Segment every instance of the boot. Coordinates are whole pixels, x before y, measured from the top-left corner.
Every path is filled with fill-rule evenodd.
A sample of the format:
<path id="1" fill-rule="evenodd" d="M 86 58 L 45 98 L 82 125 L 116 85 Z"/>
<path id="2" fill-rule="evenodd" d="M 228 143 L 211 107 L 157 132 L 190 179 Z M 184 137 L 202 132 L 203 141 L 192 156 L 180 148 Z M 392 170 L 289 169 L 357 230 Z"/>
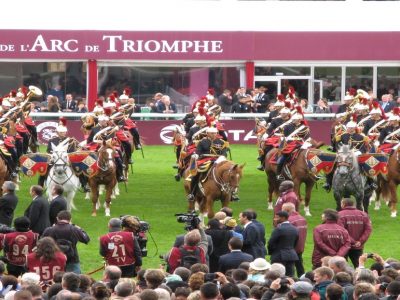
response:
<path id="1" fill-rule="evenodd" d="M 264 163 L 261 163 L 257 168 L 257 170 L 262 171 L 266 170 L 265 169 L 264 166 Z"/>
<path id="2" fill-rule="evenodd" d="M 278 161 L 277 170 L 277 180 L 285 180 L 285 178 L 282 173 L 283 167 L 286 160 L 287 159 L 283 156 L 281 156 Z"/>
<path id="3" fill-rule="evenodd" d="M 118 182 L 122 182 L 126 181 L 126 179 L 123 173 L 124 167 L 124 166 L 122 162 L 120 157 L 115 157 L 116 166 L 117 166 L 116 170 L 117 174 L 117 180 Z"/>
<path id="4" fill-rule="evenodd" d="M 178 173 L 174 176 L 176 181 L 179 182 L 181 178 L 181 175 Z"/>
<path id="5" fill-rule="evenodd" d="M 332 172 L 326 175 L 326 180 L 325 184 L 321 187 L 324 189 L 328 192 L 330 192 L 332 184 L 333 176 L 333 170 Z"/>

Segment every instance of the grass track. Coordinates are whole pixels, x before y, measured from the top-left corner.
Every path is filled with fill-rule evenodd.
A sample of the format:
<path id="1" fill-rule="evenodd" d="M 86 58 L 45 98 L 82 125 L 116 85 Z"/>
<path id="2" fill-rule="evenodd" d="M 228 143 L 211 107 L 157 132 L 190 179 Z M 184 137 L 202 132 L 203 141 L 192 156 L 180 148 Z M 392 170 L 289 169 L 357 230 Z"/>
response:
<path id="1" fill-rule="evenodd" d="M 145 160 L 138 151 L 134 153 L 135 163 L 133 173 L 130 177 L 127 193 L 124 185 L 120 184 L 121 195 L 112 203 L 111 210 L 112 218 L 127 214 L 136 215 L 150 223 L 151 227 L 151 233 L 157 244 L 158 250 L 149 236 L 148 247 L 148 257 L 144 259 L 144 268 L 158 267 L 160 262 L 158 255 L 169 251 L 176 235 L 183 232 L 183 224 L 177 223 L 173 214 L 186 211 L 187 207 L 182 182 L 176 182 L 173 177 L 175 170 L 171 167 L 174 161 L 173 146 L 145 146 Z M 233 160 L 238 163 L 246 163 L 244 170 L 244 175 L 240 185 L 240 195 L 241 201 L 231 205 L 237 218 L 240 211 L 250 207 L 258 211 L 258 219 L 265 224 L 267 240 L 271 232 L 272 212 L 267 210 L 266 199 L 266 174 L 255 169 L 258 164 L 256 159 L 257 153 L 255 146 L 249 145 L 232 145 Z M 104 216 L 104 209 L 100 209 L 97 217 L 91 217 L 91 203 L 85 199 L 83 193 L 78 193 L 74 201 L 79 211 L 73 211 L 73 222 L 85 229 L 91 238 L 89 245 L 79 245 L 79 251 L 81 259 L 81 267 L 84 273 L 91 271 L 101 266 L 102 260 L 98 252 L 98 237 L 107 232 L 107 223 L 109 219 Z M 380 211 L 374 211 L 372 207 L 370 212 L 373 225 L 373 232 L 365 248 L 365 252 L 375 252 L 380 254 L 384 257 L 393 256 L 398 257 L 400 252 L 400 229 L 399 220 L 390 218 L 389 208 L 383 206 Z M 312 230 L 316 225 L 320 224 L 322 211 L 326 208 L 335 208 L 332 192 L 328 194 L 319 186 L 318 190 L 314 188 L 310 205 L 312 216 L 308 218 L 309 228 L 305 253 L 303 257 L 307 268 L 311 268 L 312 238 Z M 19 202 L 15 216 L 21 216 L 31 200 L 28 192 L 29 186 L 37 182 L 37 178 L 32 179 L 26 177 L 22 179 L 21 189 L 18 193 Z M 215 208 L 220 209 L 220 203 L 215 203 Z M 96 273 L 94 277 L 99 278 L 100 273 Z M 300 211 L 303 215 L 303 206 Z"/>

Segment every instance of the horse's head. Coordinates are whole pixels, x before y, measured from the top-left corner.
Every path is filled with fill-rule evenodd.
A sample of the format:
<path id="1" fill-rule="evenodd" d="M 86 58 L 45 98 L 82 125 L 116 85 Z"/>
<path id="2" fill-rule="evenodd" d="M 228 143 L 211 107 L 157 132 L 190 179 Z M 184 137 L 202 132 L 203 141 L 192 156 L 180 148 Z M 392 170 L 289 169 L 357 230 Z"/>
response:
<path id="1" fill-rule="evenodd" d="M 57 146 L 52 145 L 52 148 L 53 152 L 51 157 L 51 161 L 53 165 L 54 171 L 55 174 L 59 176 L 65 175 L 67 167 L 68 167 L 69 161 L 67 150 L 68 148 L 68 143 L 61 143 Z"/>
<path id="2" fill-rule="evenodd" d="M 232 165 L 226 165 L 230 168 L 227 169 L 226 176 L 224 179 L 226 183 L 232 191 L 237 192 L 238 186 L 239 188 L 239 183 L 241 179 L 242 175 L 242 171 L 245 165 L 246 164 L 237 165 L 239 164 L 234 164 Z"/>
<path id="3" fill-rule="evenodd" d="M 109 169 L 113 164 L 113 160 L 115 152 L 115 151 L 111 144 L 106 142 L 107 141 L 103 141 L 103 145 L 99 148 L 98 153 L 98 164 L 100 168 L 104 171 Z"/>
<path id="4" fill-rule="evenodd" d="M 339 148 L 337 156 L 337 173 L 342 176 L 349 174 L 350 171 L 358 169 L 358 164 L 357 157 L 354 152 L 354 151 L 350 149 L 349 145 L 344 145 Z"/>

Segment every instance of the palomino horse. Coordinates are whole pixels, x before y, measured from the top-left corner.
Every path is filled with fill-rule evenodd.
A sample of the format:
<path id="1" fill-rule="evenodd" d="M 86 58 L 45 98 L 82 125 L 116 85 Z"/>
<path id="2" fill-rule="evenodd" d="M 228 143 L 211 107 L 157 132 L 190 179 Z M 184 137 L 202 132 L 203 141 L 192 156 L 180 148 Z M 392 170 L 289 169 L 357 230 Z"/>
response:
<path id="1" fill-rule="evenodd" d="M 397 217 L 397 187 L 400 183 L 400 150 L 398 147 L 390 154 L 388 164 L 388 173 L 386 176 L 378 175 L 378 188 L 376 191 L 376 204 L 375 209 L 380 209 L 380 202 L 379 197 L 381 196 L 388 204 L 391 211 L 391 217 Z"/>
<path id="2" fill-rule="evenodd" d="M 104 185 L 106 190 L 105 201 L 105 215 L 110 217 L 110 208 L 111 198 L 112 192 L 117 183 L 116 176 L 116 166 L 114 162 L 114 154 L 115 150 L 104 142 L 98 151 L 98 155 L 97 162 L 98 170 L 96 174 L 89 177 L 89 184 L 91 191 L 91 196 L 93 207 L 92 212 L 92 216 L 97 216 L 97 210 L 100 206 L 99 197 L 99 185 Z"/>
<path id="3" fill-rule="evenodd" d="M 76 209 L 76 208 L 73 202 L 75 194 L 79 187 L 80 183 L 78 177 L 74 173 L 71 167 L 67 151 L 70 138 L 68 138 L 56 146 L 52 145 L 53 152 L 51 156 L 51 161 L 53 165 L 48 174 L 46 181 L 47 192 L 49 196 L 49 201 L 51 198 L 51 193 L 55 184 L 62 185 L 64 189 L 64 193 L 67 203 L 67 210 Z"/>
<path id="4" fill-rule="evenodd" d="M 203 216 L 207 214 L 208 218 L 212 218 L 214 216 L 213 205 L 214 201 L 218 199 L 222 201 L 222 207 L 228 207 L 231 200 L 232 192 L 237 192 L 239 187 L 239 183 L 242 176 L 242 170 L 245 164 L 239 165 L 227 160 L 224 160 L 218 163 L 216 161 L 207 172 L 205 178 L 200 177 L 199 184 L 199 188 L 194 201 L 189 202 L 188 210 L 192 212 L 195 208 L 195 203 L 198 204 L 200 212 Z M 187 194 L 191 193 L 190 188 L 190 182 L 185 181 L 184 186 L 186 193 Z M 188 176 L 189 172 L 189 167 L 185 172 L 185 176 Z"/>
<path id="5" fill-rule="evenodd" d="M 333 176 L 332 186 L 333 188 L 333 192 L 337 207 L 336 208 L 338 211 L 341 210 L 341 201 L 343 197 L 350 197 L 351 194 L 355 197 L 357 205 L 357 209 L 363 210 L 364 190 L 366 181 L 360 169 L 357 157 L 354 151 L 350 149 L 349 145 L 344 145 L 339 148 L 337 155 L 336 164 L 337 166 Z"/>

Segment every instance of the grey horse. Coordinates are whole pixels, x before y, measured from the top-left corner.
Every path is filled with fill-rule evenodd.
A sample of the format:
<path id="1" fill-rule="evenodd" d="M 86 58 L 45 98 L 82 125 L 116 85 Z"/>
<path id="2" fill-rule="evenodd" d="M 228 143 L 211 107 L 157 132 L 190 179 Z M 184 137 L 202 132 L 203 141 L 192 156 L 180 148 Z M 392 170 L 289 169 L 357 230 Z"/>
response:
<path id="1" fill-rule="evenodd" d="M 363 210 L 364 190 L 366 181 L 360 170 L 356 153 L 347 145 L 342 145 L 338 151 L 336 161 L 336 169 L 333 176 L 333 191 L 335 200 L 337 205 L 336 209 L 341 211 L 341 200 L 343 197 L 348 198 L 351 196 L 355 197 L 357 205 L 357 209 Z"/>

